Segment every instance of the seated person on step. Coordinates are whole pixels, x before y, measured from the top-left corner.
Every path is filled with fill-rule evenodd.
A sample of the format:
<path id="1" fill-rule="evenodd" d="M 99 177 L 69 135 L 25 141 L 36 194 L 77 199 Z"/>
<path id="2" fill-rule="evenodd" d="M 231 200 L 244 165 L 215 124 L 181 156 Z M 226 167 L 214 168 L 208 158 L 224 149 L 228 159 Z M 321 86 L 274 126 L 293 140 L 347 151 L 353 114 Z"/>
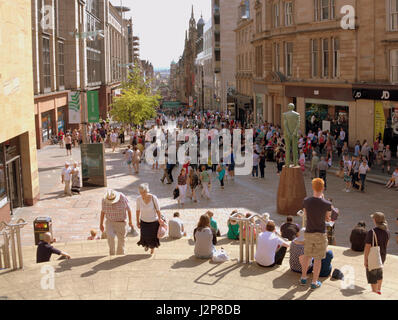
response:
<path id="1" fill-rule="evenodd" d="M 180 219 L 180 215 L 179 212 L 175 212 L 172 219 L 169 222 L 169 236 L 170 238 L 179 239 L 186 235 L 186 233 L 184 229 L 183 221 Z"/>
<path id="2" fill-rule="evenodd" d="M 53 241 L 51 233 L 48 232 L 43 235 L 43 240 L 39 242 L 37 249 L 37 263 L 47 262 L 50 261 L 51 255 L 54 254 L 61 255 L 66 258 L 70 260 L 70 255 L 65 252 L 63 252 L 55 248 L 51 245 L 54 241 Z"/>
<path id="3" fill-rule="evenodd" d="M 209 215 L 205 214 L 201 216 L 197 226 L 194 231 L 193 235 L 194 235 L 195 246 L 194 253 L 197 258 L 204 259 L 208 259 L 212 258 L 215 248 L 214 246 L 217 242 L 216 234 L 211 230 L 210 224 L 210 220 Z"/>

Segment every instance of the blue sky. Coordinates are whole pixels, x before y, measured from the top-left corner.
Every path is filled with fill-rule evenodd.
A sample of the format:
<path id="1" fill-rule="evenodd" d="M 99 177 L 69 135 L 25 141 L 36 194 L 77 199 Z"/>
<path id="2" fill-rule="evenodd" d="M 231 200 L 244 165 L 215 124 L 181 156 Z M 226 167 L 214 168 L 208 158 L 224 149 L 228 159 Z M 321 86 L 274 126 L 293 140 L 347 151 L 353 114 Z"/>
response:
<path id="1" fill-rule="evenodd" d="M 185 36 L 185 31 L 189 26 L 189 21 L 191 13 L 191 7 L 193 4 L 196 23 L 203 12 L 203 17 L 206 22 L 210 18 L 211 8 L 211 0 L 115 0 L 111 0 L 112 5 L 121 5 L 129 7 L 131 11 L 126 13 L 126 17 L 133 16 L 133 32 L 140 37 L 140 58 L 151 61 L 155 68 L 169 68 L 170 64 L 173 58 L 176 62 L 183 51 Z"/>

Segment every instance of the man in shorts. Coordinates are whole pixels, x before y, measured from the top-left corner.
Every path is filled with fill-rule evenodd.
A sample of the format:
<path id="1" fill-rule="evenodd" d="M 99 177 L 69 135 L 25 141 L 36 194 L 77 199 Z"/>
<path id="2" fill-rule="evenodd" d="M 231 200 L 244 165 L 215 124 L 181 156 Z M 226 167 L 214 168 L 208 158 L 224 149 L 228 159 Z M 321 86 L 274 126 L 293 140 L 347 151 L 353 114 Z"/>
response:
<path id="1" fill-rule="evenodd" d="M 306 230 L 304 236 L 304 257 L 301 263 L 302 267 L 302 276 L 300 280 L 300 285 L 306 285 L 307 281 L 307 272 L 311 259 L 314 258 L 313 277 L 311 287 L 312 290 L 319 288 L 322 284 L 318 280 L 321 268 L 321 262 L 326 256 L 328 242 L 325 222 L 330 220 L 332 208 L 331 202 L 324 199 L 324 180 L 320 178 L 317 178 L 312 181 L 313 196 L 305 198 L 303 202 L 303 210 L 306 217 Z"/>

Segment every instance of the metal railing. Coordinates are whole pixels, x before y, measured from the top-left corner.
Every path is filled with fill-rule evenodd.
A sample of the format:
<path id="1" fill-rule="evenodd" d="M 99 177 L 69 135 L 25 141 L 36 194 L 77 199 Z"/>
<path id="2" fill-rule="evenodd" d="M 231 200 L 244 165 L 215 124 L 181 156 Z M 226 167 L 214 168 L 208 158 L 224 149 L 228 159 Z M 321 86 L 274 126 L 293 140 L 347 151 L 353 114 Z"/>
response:
<path id="1" fill-rule="evenodd" d="M 10 248 L 11 246 L 12 268 L 14 270 L 23 268 L 23 259 L 22 250 L 20 229 L 24 227 L 28 223 L 23 220 L 24 219 L 20 219 L 15 223 L 8 224 L 4 222 L 0 222 L 0 236 L 3 235 L 3 243 L 0 247 L 0 268 L 11 268 Z M 19 260 L 19 266 L 17 265 Z M 18 260 L 16 259 L 18 255 Z"/>
<path id="2" fill-rule="evenodd" d="M 240 252 L 239 261 L 248 264 L 252 261 L 254 261 L 254 246 L 257 242 L 259 232 L 259 225 L 255 223 L 254 219 L 257 219 L 260 223 L 262 222 L 265 226 L 268 222 L 270 217 L 269 213 L 259 214 L 251 214 L 248 218 L 244 217 L 244 214 L 236 213 L 231 215 L 230 219 L 239 223 L 239 240 Z M 245 226 L 245 245 L 244 247 L 243 232 L 243 226 Z M 256 239 L 254 239 L 255 232 L 256 230 Z M 245 262 L 244 259 L 244 254 L 245 256 Z"/>

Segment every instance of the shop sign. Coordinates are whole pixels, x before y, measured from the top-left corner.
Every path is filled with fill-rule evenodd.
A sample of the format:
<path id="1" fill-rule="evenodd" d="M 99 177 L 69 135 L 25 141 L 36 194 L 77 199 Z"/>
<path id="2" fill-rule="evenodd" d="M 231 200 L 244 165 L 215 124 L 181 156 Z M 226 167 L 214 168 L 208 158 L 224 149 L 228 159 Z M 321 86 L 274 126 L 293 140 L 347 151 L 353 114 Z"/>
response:
<path id="1" fill-rule="evenodd" d="M 356 100 L 363 99 L 372 100 L 393 101 L 398 101 L 398 90 L 369 89 L 353 88 L 353 98 Z"/>
<path id="2" fill-rule="evenodd" d="M 98 91 L 88 91 L 87 94 L 87 98 L 88 118 L 88 122 L 91 123 L 98 123 L 99 121 L 99 104 Z"/>
<path id="3" fill-rule="evenodd" d="M 374 120 L 375 118 L 374 129 L 374 139 L 375 141 L 378 136 L 379 136 L 380 132 L 383 140 L 385 125 L 385 118 L 383 104 L 382 102 L 376 102 L 375 105 L 375 113 Z"/>
<path id="4" fill-rule="evenodd" d="M 329 121 L 323 120 L 322 123 L 322 131 L 329 131 L 330 133 L 331 129 L 331 122 Z"/>
<path id="5" fill-rule="evenodd" d="M 76 91 L 77 92 L 69 92 L 68 97 L 69 120 L 70 125 L 71 124 L 80 124 L 81 120 L 80 103 L 80 92 Z"/>

